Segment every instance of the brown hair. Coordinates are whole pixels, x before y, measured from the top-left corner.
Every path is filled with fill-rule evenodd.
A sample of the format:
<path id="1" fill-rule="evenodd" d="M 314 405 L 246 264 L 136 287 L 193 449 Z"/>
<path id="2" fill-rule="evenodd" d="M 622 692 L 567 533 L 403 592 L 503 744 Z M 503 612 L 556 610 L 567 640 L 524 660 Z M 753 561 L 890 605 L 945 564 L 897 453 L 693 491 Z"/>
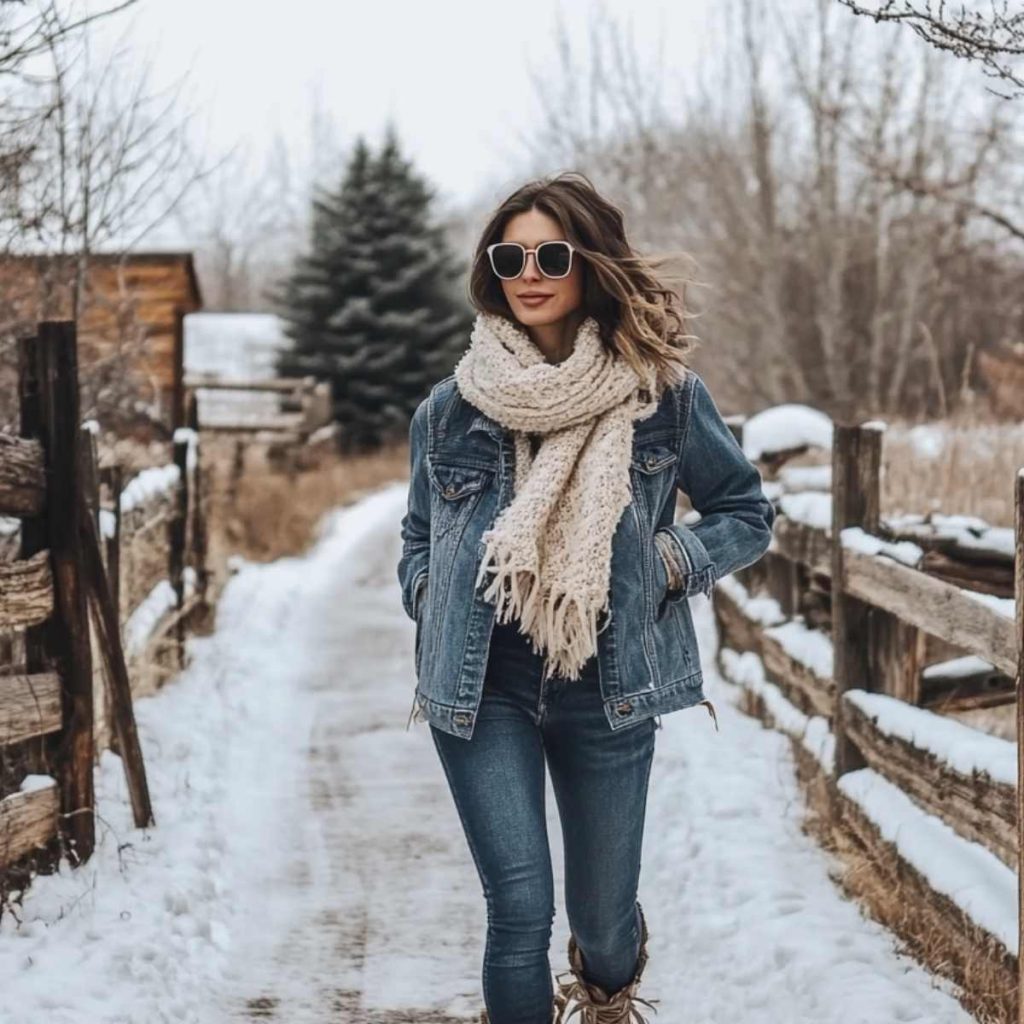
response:
<path id="1" fill-rule="evenodd" d="M 598 322 L 603 341 L 641 373 L 653 365 L 659 387 L 684 381 L 688 357 L 696 337 L 686 333 L 687 314 L 683 298 L 667 285 L 667 279 L 657 273 L 663 265 L 685 254 L 639 255 L 627 241 L 622 211 L 602 196 L 583 173 L 572 171 L 532 181 L 517 189 L 501 203 L 488 222 L 477 245 L 469 285 L 470 298 L 477 311 L 500 314 L 516 322 L 498 279 L 492 272 L 486 252 L 487 246 L 502 239 L 505 226 L 513 216 L 536 208 L 559 222 L 567 239 L 583 259 L 583 307 Z"/>

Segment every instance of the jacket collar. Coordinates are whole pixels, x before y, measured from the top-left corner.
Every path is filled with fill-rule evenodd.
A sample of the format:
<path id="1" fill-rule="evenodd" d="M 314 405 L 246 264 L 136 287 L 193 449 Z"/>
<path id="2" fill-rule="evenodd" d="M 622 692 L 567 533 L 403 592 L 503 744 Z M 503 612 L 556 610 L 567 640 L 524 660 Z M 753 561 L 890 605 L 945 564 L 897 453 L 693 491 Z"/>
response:
<path id="1" fill-rule="evenodd" d="M 495 440 L 500 441 L 504 429 L 497 422 L 481 412 L 477 412 L 467 431 L 472 432 L 476 430 L 483 430 L 493 437 Z"/>

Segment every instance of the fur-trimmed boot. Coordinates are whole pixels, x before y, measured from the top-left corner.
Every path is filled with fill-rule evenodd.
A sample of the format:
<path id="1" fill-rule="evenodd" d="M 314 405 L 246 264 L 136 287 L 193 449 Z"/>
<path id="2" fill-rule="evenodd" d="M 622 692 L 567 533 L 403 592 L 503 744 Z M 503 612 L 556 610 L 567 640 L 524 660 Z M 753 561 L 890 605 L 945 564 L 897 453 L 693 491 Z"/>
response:
<path id="1" fill-rule="evenodd" d="M 648 957 L 647 951 L 648 931 L 642 908 L 638 905 L 641 927 L 641 939 L 637 965 L 633 979 L 617 992 L 609 994 L 600 987 L 585 980 L 582 973 L 582 956 L 574 937 L 571 933 L 568 944 L 570 970 L 557 975 L 559 986 L 555 996 L 556 1014 L 553 1024 L 562 1024 L 577 1014 L 581 1014 L 578 1024 L 649 1024 L 636 1005 L 642 1004 L 658 1012 L 653 1005 L 659 1000 L 648 1001 L 636 995 Z M 566 975 L 572 975 L 567 981 L 560 980 Z"/>

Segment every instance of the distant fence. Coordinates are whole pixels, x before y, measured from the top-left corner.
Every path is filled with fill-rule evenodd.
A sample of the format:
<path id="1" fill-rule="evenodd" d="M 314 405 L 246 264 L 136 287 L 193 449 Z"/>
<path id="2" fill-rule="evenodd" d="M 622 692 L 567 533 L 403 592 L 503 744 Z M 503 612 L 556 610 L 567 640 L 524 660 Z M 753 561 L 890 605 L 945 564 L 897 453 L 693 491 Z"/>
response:
<path id="1" fill-rule="evenodd" d="M 37 869 L 52 868 L 63 851 L 74 866 L 88 859 L 95 845 L 95 807 L 92 772 L 97 752 L 109 740 L 124 762 L 135 822 L 140 828 L 154 823 L 132 706 L 130 671 L 134 653 L 155 635 L 173 631 L 179 665 L 183 659 L 183 622 L 190 609 L 205 601 L 205 533 L 197 431 L 186 426 L 175 433 L 172 464 L 143 471 L 123 487 L 120 467 L 98 470 L 93 425 L 79 423 L 76 329 L 73 321 L 40 322 L 36 336 L 19 340 L 20 435 L 0 434 L 0 515 L 21 520 L 17 558 L 0 560 L 0 639 L 0 724 L 0 750 L 5 766 L 16 760 L 26 768 L 20 785 L 13 792 L 8 782 L 0 792 L 0 878 L 32 853 Z M 149 600 L 151 620 L 135 629 L 142 642 L 124 644 L 122 636 Z M 132 540 L 147 537 L 149 568 L 140 572 Z M 114 508 L 104 507 L 100 485 L 108 491 Z M 126 563 L 131 569 L 130 586 L 123 586 Z M 194 424 L 194 402 L 188 410 Z"/>
<path id="2" fill-rule="evenodd" d="M 894 928 L 931 967 L 964 985 L 970 1005 L 988 1020 L 1018 1020 L 1021 877 L 1020 745 L 979 732 L 938 712 L 1016 703 L 1017 736 L 1023 735 L 1021 693 L 1024 656 L 1024 468 L 1014 480 L 1015 526 L 1013 546 L 968 536 L 975 549 L 938 553 L 893 530 L 880 516 L 881 424 L 834 427 L 829 494 L 788 496 L 781 501 L 771 548 L 761 562 L 721 582 L 714 593 L 722 676 L 744 686 L 741 707 L 792 737 L 799 774 L 829 840 L 868 855 L 876 874 L 854 884 L 883 921 Z M 891 898 L 895 887 L 915 896 L 910 907 Z"/>
<path id="3" fill-rule="evenodd" d="M 262 380 L 193 377 L 185 378 L 184 389 L 199 399 L 197 421 L 203 429 L 229 432 L 250 431 L 270 431 L 303 438 L 329 423 L 332 417 L 331 384 L 311 376 L 300 378 L 274 378 Z M 214 406 L 207 410 L 207 403 Z"/>

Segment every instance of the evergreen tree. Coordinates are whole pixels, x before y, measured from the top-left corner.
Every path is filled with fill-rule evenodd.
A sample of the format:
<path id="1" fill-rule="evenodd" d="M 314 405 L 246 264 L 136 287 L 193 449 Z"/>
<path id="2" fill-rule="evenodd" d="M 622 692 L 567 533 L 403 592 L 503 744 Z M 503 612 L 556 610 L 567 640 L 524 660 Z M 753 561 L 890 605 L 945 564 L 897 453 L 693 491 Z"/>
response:
<path id="1" fill-rule="evenodd" d="M 431 221 L 434 194 L 401 154 L 393 126 L 389 125 L 382 149 L 375 156 L 362 138 L 358 140 L 337 191 L 318 194 L 313 203 L 309 253 L 302 255 L 274 297 L 293 345 L 277 359 L 281 375 L 312 375 L 332 381 L 333 408 L 345 450 L 365 450 L 406 436 L 411 413 L 433 383 L 450 373 L 469 340 L 473 311 L 457 293 L 463 270 L 455 261 L 442 227 Z"/>

